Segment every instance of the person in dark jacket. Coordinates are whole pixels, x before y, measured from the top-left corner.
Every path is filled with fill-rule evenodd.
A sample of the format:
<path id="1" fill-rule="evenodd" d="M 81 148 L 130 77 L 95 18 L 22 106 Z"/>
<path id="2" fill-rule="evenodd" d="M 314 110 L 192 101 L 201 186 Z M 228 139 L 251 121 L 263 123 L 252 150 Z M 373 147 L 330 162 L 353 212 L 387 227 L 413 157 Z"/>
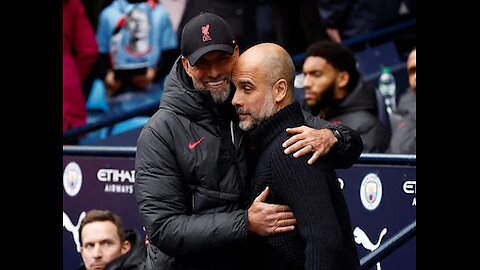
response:
<path id="1" fill-rule="evenodd" d="M 202 13 L 189 21 L 185 26 L 182 33 L 181 55 L 177 60 L 168 77 L 159 109 L 144 126 L 138 138 L 135 163 L 136 179 L 134 188 L 135 195 L 146 230 L 148 240 L 146 269 L 256 269 L 249 258 L 249 236 L 255 234 L 262 235 L 287 232 L 294 229 L 295 220 L 288 206 L 268 204 L 258 200 L 247 209 L 249 194 L 249 172 L 246 155 L 247 140 L 238 126 L 238 119 L 230 102 L 233 95 L 230 82 L 231 72 L 239 54 L 239 49 L 228 25 L 221 17 L 211 13 Z M 319 133 L 310 133 L 311 128 L 303 127 L 301 132 L 293 136 L 303 136 L 301 142 L 291 144 L 300 156 L 312 151 L 326 153 L 333 149 L 331 155 L 337 157 L 338 166 L 351 166 L 359 156 L 362 148 L 360 137 L 352 129 L 324 124 L 324 128 L 320 140 L 311 139 L 311 134 L 319 137 Z M 341 133 L 337 139 L 332 130 Z M 262 194 L 268 195 L 268 189 Z"/>
<path id="2" fill-rule="evenodd" d="M 409 89 L 400 97 L 399 104 L 396 111 L 394 113 L 392 118 L 395 119 L 392 129 L 392 137 L 390 143 L 389 153 L 404 154 L 416 154 L 416 47 L 410 53 L 407 62 L 407 69 L 409 80 Z"/>
<path id="3" fill-rule="evenodd" d="M 357 131 L 361 136 L 364 146 L 364 152 L 372 152 L 383 153 L 388 148 L 390 137 L 390 132 L 380 121 L 377 116 L 377 101 L 375 95 L 375 89 L 364 83 L 360 74 L 356 67 L 356 60 L 351 51 L 341 44 L 331 41 L 321 41 L 310 45 L 306 53 L 306 58 L 303 66 L 305 95 L 301 106 L 310 113 L 328 121 L 345 125 Z"/>
<path id="4" fill-rule="evenodd" d="M 82 270 L 97 270 L 101 269 L 108 270 L 143 270 L 146 257 L 146 250 L 144 240 L 140 238 L 139 234 L 133 230 L 124 230 L 121 218 L 117 215 L 107 210 L 93 210 L 88 211 L 81 223 L 79 231 L 81 247 L 81 255 L 84 263 L 77 269 Z"/>
<path id="5" fill-rule="evenodd" d="M 335 41 L 340 42 L 360 35 L 364 35 L 370 32 L 392 24 L 401 19 L 399 12 L 402 0 L 338 0 L 334 1 L 324 0 L 317 0 L 322 19 L 326 25 L 329 36 Z M 411 10 L 409 16 L 415 16 L 414 10 Z M 415 3 L 409 6 L 415 7 Z"/>
<path id="6" fill-rule="evenodd" d="M 288 52 L 280 46 L 272 43 L 262 43 L 247 50 L 240 56 L 233 69 L 232 81 L 237 88 L 232 101 L 240 120 L 239 125 L 242 130 L 247 131 L 255 146 L 253 150 L 256 166 L 250 199 L 253 201 L 267 186 L 271 190 L 266 202 L 277 204 L 286 204 L 290 206 L 297 221 L 296 229 L 283 234 L 270 235 L 260 240 L 264 243 L 265 254 L 263 269 L 312 269 L 337 270 L 359 269 L 360 265 L 353 236 L 349 212 L 332 163 L 328 157 L 322 157 L 312 166 L 306 165 L 305 158 L 295 159 L 283 153 L 282 143 L 289 136 L 283 131 L 286 127 L 305 124 L 300 104 L 294 101 L 294 87 L 295 67 Z"/>

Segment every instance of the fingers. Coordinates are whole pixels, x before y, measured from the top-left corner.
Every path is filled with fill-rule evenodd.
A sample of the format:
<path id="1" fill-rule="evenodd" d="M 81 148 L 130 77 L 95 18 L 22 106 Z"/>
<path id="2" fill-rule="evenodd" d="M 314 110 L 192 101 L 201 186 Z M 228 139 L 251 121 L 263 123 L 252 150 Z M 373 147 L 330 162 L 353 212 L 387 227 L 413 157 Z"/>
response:
<path id="1" fill-rule="evenodd" d="M 299 149 L 305 145 L 303 145 L 304 135 L 302 134 L 298 134 L 296 135 L 295 135 L 286 140 L 282 145 L 283 147 L 287 147 L 286 148 L 284 152 L 287 154 L 289 154 Z"/>
<path id="2" fill-rule="evenodd" d="M 311 165 L 315 163 L 315 162 L 318 158 L 320 156 L 319 152 L 314 152 L 312 156 L 307 162 L 310 166 Z"/>
<path id="3" fill-rule="evenodd" d="M 294 218 L 293 212 L 289 211 L 291 210 L 286 210 L 288 211 L 279 212 L 276 214 L 277 224 L 280 221 Z"/>
<path id="4" fill-rule="evenodd" d="M 310 165 L 311 165 L 315 163 L 317 159 L 327 154 L 328 152 L 328 150 L 324 147 L 320 147 L 320 149 L 316 149 L 313 153 L 312 157 L 306 162 Z"/>
<path id="5" fill-rule="evenodd" d="M 303 133 L 304 131 L 307 127 L 305 126 L 301 126 L 299 127 L 291 128 L 287 128 L 286 131 L 289 134 L 296 134 L 294 135 L 283 143 L 282 146 L 284 147 L 288 147 L 296 142 L 304 139 L 305 137 Z M 298 149 L 294 149 L 296 150 L 292 150 L 295 151 Z M 291 152 L 293 152 L 292 151 L 288 150 Z"/>
<path id="6" fill-rule="evenodd" d="M 279 212 L 278 212 L 276 216 L 276 220 L 274 225 L 280 227 L 287 227 L 293 225 L 294 225 L 297 223 L 293 213 L 288 207 L 287 205 L 283 206 L 285 211 Z"/>
<path id="7" fill-rule="evenodd" d="M 306 140 L 302 141 L 303 146 L 293 154 L 293 157 L 297 158 L 307 154 L 309 154 L 315 151 L 315 149 L 313 145 L 311 144 L 305 144 L 304 145 L 305 141 Z M 300 143 L 299 141 L 298 143 Z"/>
<path id="8" fill-rule="evenodd" d="M 282 146 L 287 148 L 283 151 L 286 154 L 294 153 L 293 157 L 297 158 L 315 150 L 315 144 L 313 143 L 317 137 L 312 132 L 316 130 L 305 126 L 300 127 L 292 128 L 286 128 L 287 133 L 291 134 L 295 134 L 284 142 Z"/>
<path id="9" fill-rule="evenodd" d="M 287 219 L 277 222 L 279 223 L 279 227 L 287 227 L 297 224 L 296 219 L 292 218 L 293 219 Z"/>
<path id="10" fill-rule="evenodd" d="M 302 133 L 306 127 L 307 126 L 301 125 L 303 126 L 291 128 L 287 128 L 286 131 L 289 134 L 295 134 Z"/>
<path id="11" fill-rule="evenodd" d="M 262 190 L 262 193 L 257 196 L 254 200 L 254 202 L 264 202 L 268 196 L 269 194 L 269 187 L 267 186 L 263 192 Z"/>
<path id="12" fill-rule="evenodd" d="M 297 224 L 296 219 L 292 218 L 288 218 L 290 219 L 277 220 L 275 226 L 273 226 L 271 231 L 270 234 L 275 234 L 282 233 L 294 230 L 295 228 L 295 226 L 293 225 Z"/>
<path id="13" fill-rule="evenodd" d="M 292 231 L 295 229 L 295 226 L 291 225 L 292 226 L 279 227 L 275 227 L 270 234 L 274 234 L 283 233 L 287 232 Z"/>
<path id="14" fill-rule="evenodd" d="M 285 213 L 291 213 L 291 210 L 288 205 L 270 204 L 273 206 L 273 210 L 276 214 L 277 212 L 276 217 L 277 219 L 281 219 L 284 217 L 280 215 L 285 215 Z"/>

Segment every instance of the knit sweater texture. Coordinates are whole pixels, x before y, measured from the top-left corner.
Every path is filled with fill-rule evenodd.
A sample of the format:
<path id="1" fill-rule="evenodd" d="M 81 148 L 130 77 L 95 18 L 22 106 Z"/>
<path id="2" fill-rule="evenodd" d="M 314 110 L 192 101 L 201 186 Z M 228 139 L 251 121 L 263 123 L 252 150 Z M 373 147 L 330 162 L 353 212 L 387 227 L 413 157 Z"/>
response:
<path id="1" fill-rule="evenodd" d="M 351 223 L 347 206 L 338 182 L 336 173 L 329 159 L 328 155 L 319 159 L 312 165 L 308 165 L 307 161 L 310 155 L 297 158 L 283 153 L 284 148 L 280 145 L 290 136 L 285 132 L 286 127 L 305 125 L 300 105 L 296 102 L 287 106 L 252 130 L 249 135 L 254 145 L 252 153 L 256 158 L 256 168 L 252 183 L 251 202 L 269 185 L 270 194 L 266 202 L 271 203 L 289 205 L 297 221 L 293 231 L 260 238 L 264 254 L 264 269 L 323 269 L 340 269 L 344 270 L 359 269 L 359 260 L 353 238 Z"/>

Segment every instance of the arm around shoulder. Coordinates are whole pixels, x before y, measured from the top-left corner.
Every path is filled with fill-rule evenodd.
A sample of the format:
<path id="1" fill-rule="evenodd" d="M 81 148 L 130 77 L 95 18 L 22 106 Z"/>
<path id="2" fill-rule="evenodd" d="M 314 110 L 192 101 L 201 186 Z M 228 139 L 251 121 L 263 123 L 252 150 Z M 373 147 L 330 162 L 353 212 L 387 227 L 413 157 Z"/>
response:
<path id="1" fill-rule="evenodd" d="M 326 128 L 331 130 L 334 134 L 338 141 L 335 145 L 331 150 L 331 155 L 335 168 L 348 168 L 352 166 L 356 162 L 357 162 L 363 150 L 363 142 L 360 136 L 357 132 L 350 128 L 344 125 L 336 125 L 324 120 L 314 116 L 307 112 L 303 110 L 304 117 L 306 122 L 308 126 L 318 129 Z"/>
<path id="2" fill-rule="evenodd" d="M 150 243 L 158 248 L 163 252 L 171 256 L 180 256 L 198 252 L 208 248 L 217 247 L 229 242 L 239 241 L 247 238 L 246 210 L 240 210 L 228 213 L 192 214 L 191 193 L 178 165 L 175 155 L 176 151 L 171 128 L 164 121 L 161 126 L 151 127 L 159 123 L 151 120 L 143 129 L 138 139 L 135 166 L 136 173 L 135 186 L 135 195 Z"/>

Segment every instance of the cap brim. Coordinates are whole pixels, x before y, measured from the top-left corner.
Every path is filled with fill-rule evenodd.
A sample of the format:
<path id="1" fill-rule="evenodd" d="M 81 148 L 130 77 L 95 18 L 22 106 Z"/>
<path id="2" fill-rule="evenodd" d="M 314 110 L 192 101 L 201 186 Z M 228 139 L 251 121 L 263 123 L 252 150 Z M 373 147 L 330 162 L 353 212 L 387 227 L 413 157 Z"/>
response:
<path id="1" fill-rule="evenodd" d="M 222 51 L 226 52 L 230 54 L 233 54 L 234 49 L 232 46 L 225 44 L 213 44 L 206 46 L 199 49 L 194 52 L 189 56 L 187 58 L 189 61 L 191 65 L 195 65 L 198 60 L 199 59 L 205 54 L 209 52 L 219 50 L 217 51 Z"/>

